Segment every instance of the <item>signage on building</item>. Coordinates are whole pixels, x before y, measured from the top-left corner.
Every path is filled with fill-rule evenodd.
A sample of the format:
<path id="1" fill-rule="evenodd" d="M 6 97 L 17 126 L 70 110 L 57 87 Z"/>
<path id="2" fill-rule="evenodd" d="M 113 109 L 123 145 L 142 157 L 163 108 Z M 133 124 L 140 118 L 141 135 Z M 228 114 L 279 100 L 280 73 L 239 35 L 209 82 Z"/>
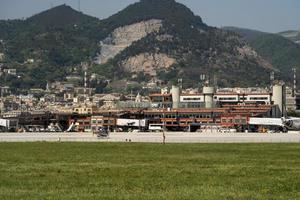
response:
<path id="1" fill-rule="evenodd" d="M 117 119 L 117 126 L 123 126 L 138 127 L 145 127 L 146 125 L 146 120 L 130 119 Z"/>
<path id="2" fill-rule="evenodd" d="M 4 127 L 8 127 L 9 125 L 9 120 L 4 119 L 0 119 L 0 126 Z"/>

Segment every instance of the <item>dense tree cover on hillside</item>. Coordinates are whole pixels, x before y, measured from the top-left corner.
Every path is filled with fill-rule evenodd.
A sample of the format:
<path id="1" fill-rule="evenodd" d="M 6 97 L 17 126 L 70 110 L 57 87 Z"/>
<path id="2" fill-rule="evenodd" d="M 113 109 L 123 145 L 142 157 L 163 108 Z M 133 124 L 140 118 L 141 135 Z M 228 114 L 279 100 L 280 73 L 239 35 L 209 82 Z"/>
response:
<path id="1" fill-rule="evenodd" d="M 88 16 L 65 5 L 59 6 L 36 15 L 25 20 L 0 20 L 0 50 L 6 54 L 3 63 L 6 67 L 16 68 L 20 78 L 8 77 L 0 81 L 1 84 L 5 83 L 13 87 L 23 88 L 36 87 L 45 87 L 47 81 L 64 80 L 74 67 L 85 61 L 91 62 L 100 50 L 99 42 L 105 38 L 116 28 L 149 19 L 163 19 L 163 28 L 157 33 L 153 33 L 136 42 L 105 64 L 99 65 L 93 64 L 90 73 L 95 73 L 106 79 L 115 80 L 126 79 L 135 81 L 148 80 L 152 78 L 138 74 L 132 79 L 132 74 L 125 72 L 122 66 L 122 61 L 141 53 L 163 53 L 177 60 L 177 64 L 171 67 L 172 70 L 160 70 L 157 77 L 168 83 L 176 82 L 177 78 L 183 78 L 186 86 L 197 86 L 200 74 L 204 73 L 211 77 L 218 77 L 219 85 L 226 86 L 239 85 L 243 86 L 260 84 L 264 85 L 268 83 L 267 76 L 270 70 L 262 67 L 255 59 L 248 57 L 240 58 L 237 48 L 247 44 L 235 33 L 207 26 L 199 16 L 195 16 L 187 7 L 172 0 L 142 0 L 129 6 L 123 10 L 108 18 L 103 20 Z M 263 55 L 275 62 L 272 64 L 283 66 L 286 70 L 292 59 L 295 65 L 298 61 L 293 60 L 297 53 L 297 49 L 281 48 L 281 44 L 274 46 L 274 52 L 278 48 L 292 56 L 282 58 L 278 55 L 268 54 L 270 41 L 264 38 L 263 40 L 254 45 Z M 169 40 L 158 40 L 157 35 L 169 35 L 173 38 Z M 33 59 L 33 63 L 27 61 Z"/>
<path id="2" fill-rule="evenodd" d="M 254 49 L 261 55 L 272 63 L 274 67 L 280 70 L 280 75 L 285 81 L 290 81 L 291 79 L 292 68 L 295 67 L 300 71 L 300 46 L 289 40 L 277 34 L 273 34 L 252 30 L 233 27 L 226 27 L 225 29 L 233 31 L 239 34 L 245 38 Z"/>
<path id="3" fill-rule="evenodd" d="M 270 60 L 271 60 L 272 64 L 278 68 L 287 79 L 286 74 L 291 74 L 291 69 L 294 67 L 300 69 L 300 46 L 280 36 L 273 34 L 266 34 L 266 35 L 258 37 L 253 43 L 251 43 L 257 50 L 259 53 Z"/>
<path id="4" fill-rule="evenodd" d="M 300 42 L 300 30 L 291 30 L 287 31 L 281 32 L 278 34 L 294 42 L 299 45 L 300 45 L 299 40 Z"/>
<path id="5" fill-rule="evenodd" d="M 87 16 L 74 10 L 67 6 L 63 5 L 41 13 L 25 20 L 16 20 L 0 21 L 0 37 L 6 58 L 4 65 L 11 68 L 16 68 L 20 78 L 12 81 L 8 78 L 6 81 L 7 85 L 18 87 L 20 81 L 20 86 L 25 88 L 34 87 L 45 87 L 47 81 L 63 80 L 70 69 L 84 61 L 88 60 L 95 56 L 99 49 L 98 44 L 99 39 L 96 36 L 99 20 L 95 18 Z M 28 59 L 33 59 L 35 63 L 28 63 Z"/>

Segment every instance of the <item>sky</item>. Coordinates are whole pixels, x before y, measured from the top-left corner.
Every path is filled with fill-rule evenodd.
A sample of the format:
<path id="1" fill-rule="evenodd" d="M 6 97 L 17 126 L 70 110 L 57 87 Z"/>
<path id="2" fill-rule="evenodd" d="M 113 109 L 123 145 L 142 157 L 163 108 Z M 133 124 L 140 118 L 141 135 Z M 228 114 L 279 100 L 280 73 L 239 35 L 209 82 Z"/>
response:
<path id="1" fill-rule="evenodd" d="M 201 16 L 204 22 L 209 25 L 218 27 L 227 26 L 234 26 L 253 29 L 268 32 L 274 33 L 289 30 L 300 30 L 300 0 L 177 0 L 177 2 L 184 4 L 192 10 L 197 15 Z M 55 6 L 63 4 L 69 5 L 78 10 L 79 6 L 79 0 L 0 0 L 0 19 L 19 19 L 26 18 Z M 106 18 L 115 13 L 121 10 L 130 4 L 139 1 L 137 0 L 81 0 L 80 7 L 81 11 L 89 15 L 97 17 L 100 19 Z"/>

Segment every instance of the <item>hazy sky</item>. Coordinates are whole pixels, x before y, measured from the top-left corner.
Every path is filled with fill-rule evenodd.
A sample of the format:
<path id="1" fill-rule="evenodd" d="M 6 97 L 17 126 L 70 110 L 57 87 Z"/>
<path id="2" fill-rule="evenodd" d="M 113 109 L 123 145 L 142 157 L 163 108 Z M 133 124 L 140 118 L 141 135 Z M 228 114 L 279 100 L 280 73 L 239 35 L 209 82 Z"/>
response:
<path id="1" fill-rule="evenodd" d="M 235 26 L 260 30 L 270 32 L 277 32 L 294 29 L 299 30 L 300 28 L 300 0 L 178 0 L 176 1 L 182 3 L 191 8 L 194 13 L 202 17 L 203 21 L 209 25 L 218 27 L 225 26 Z M 44 10 L 48 9 L 52 6 L 56 6 L 64 3 L 69 5 L 78 10 L 78 0 L 0 0 L 0 19 L 11 19 L 29 17 Z M 85 13 L 100 18 L 105 18 L 124 8 L 131 3 L 139 1 L 137 0 L 81 0 L 81 10 Z"/>

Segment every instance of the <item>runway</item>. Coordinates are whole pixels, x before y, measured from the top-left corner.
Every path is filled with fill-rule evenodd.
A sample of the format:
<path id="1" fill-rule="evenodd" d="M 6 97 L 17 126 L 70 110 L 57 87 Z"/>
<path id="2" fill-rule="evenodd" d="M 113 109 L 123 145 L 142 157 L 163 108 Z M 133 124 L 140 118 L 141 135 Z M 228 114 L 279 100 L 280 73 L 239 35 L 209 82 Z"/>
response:
<path id="1" fill-rule="evenodd" d="M 110 133 L 109 137 L 105 138 L 99 138 L 91 133 L 0 133 L 0 142 L 131 142 L 154 143 L 163 143 L 163 133 L 151 133 L 147 132 L 145 133 Z M 274 133 L 270 134 L 260 133 L 198 133 L 176 132 L 165 132 L 166 143 L 300 143 L 300 133 L 296 132 L 286 133 Z"/>

